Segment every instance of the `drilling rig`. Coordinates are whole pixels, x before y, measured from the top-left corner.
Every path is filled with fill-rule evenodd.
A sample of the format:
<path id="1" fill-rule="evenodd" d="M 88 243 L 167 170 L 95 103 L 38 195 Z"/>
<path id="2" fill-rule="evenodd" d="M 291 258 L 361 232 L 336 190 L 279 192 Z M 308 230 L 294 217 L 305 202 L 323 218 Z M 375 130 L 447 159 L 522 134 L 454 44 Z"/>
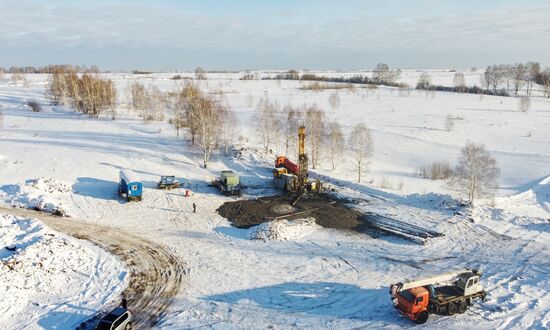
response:
<path id="1" fill-rule="evenodd" d="M 273 170 L 274 183 L 276 187 L 280 188 L 287 191 L 321 191 L 321 184 L 319 180 L 310 182 L 308 178 L 308 157 L 305 151 L 305 141 L 306 135 L 305 130 L 305 126 L 300 126 L 298 129 L 298 165 L 291 161 L 285 156 L 277 156 L 275 163 L 275 167 Z"/>

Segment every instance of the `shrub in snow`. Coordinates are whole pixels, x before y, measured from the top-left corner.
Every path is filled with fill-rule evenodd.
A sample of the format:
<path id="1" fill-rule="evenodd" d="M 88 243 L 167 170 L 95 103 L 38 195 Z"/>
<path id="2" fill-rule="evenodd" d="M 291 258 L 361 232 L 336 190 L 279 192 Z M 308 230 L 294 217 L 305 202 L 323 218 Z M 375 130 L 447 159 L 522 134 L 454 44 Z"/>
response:
<path id="1" fill-rule="evenodd" d="M 451 177 L 453 173 L 453 171 L 449 163 L 444 161 L 437 161 L 425 166 L 421 166 L 417 168 L 417 175 L 423 178 L 434 180 L 443 180 L 447 179 Z"/>
<path id="2" fill-rule="evenodd" d="M 31 108 L 32 111 L 37 112 L 41 112 L 42 110 L 41 104 L 34 100 L 29 100 L 26 105 Z"/>

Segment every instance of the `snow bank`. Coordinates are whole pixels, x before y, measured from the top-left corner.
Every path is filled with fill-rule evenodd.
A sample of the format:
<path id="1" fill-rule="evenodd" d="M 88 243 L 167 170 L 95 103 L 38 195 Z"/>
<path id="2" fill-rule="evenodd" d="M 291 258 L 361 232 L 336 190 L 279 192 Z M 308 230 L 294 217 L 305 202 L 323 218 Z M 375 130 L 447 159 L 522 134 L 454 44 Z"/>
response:
<path id="1" fill-rule="evenodd" d="M 550 176 L 547 177 L 535 184 L 526 191 L 513 195 L 505 197 L 496 198 L 496 206 L 516 215 L 542 218 L 546 218 L 550 219 Z"/>
<path id="2" fill-rule="evenodd" d="M 15 186 L 11 186 L 10 189 L 5 189 L 3 193 L 0 190 L 0 197 L 7 203 L 15 206 L 39 210 L 60 215 L 67 216 L 67 211 L 63 202 L 72 191 L 72 183 L 53 179 L 44 178 L 40 178 L 36 180 L 28 180 L 23 184 Z"/>
<path id="3" fill-rule="evenodd" d="M 6 329 L 41 328 L 74 328 L 83 320 L 94 314 L 114 295 L 119 293 L 123 287 L 125 277 L 121 263 L 115 258 L 93 245 L 50 230 L 37 220 L 27 219 L 9 215 L 0 214 L 0 291 L 5 299 L 0 299 L 0 328 Z"/>
<path id="4" fill-rule="evenodd" d="M 270 240 L 277 240 L 281 241 L 288 240 L 297 240 L 311 233 L 320 227 L 315 222 L 315 218 L 305 218 L 307 219 L 289 220 L 277 220 L 263 223 L 257 226 L 252 227 L 249 229 L 248 238 L 255 240 L 261 240 L 265 241 Z"/>

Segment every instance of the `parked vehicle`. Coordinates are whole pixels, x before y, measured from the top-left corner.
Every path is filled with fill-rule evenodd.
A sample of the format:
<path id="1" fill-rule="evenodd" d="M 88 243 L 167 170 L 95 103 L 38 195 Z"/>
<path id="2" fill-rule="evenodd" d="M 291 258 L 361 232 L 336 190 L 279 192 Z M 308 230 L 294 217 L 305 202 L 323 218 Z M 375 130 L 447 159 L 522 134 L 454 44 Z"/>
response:
<path id="1" fill-rule="evenodd" d="M 97 330 L 128 330 L 132 329 L 132 323 L 133 317 L 130 311 L 123 307 L 117 307 L 108 314 L 103 317 L 98 323 L 95 328 Z"/>
<path id="2" fill-rule="evenodd" d="M 132 171 L 128 170 L 121 170 L 119 173 L 120 180 L 119 185 L 119 195 L 122 197 L 127 199 L 127 201 L 132 201 L 134 200 L 141 201 L 142 199 L 143 186 L 141 181 Z"/>
<path id="3" fill-rule="evenodd" d="M 242 187 L 240 183 L 239 176 L 232 171 L 221 171 L 220 178 L 214 181 L 214 185 L 218 187 L 223 194 L 230 195 L 241 195 Z"/>
<path id="4" fill-rule="evenodd" d="M 177 188 L 179 187 L 179 183 L 175 176 L 161 176 L 160 180 L 157 184 L 158 189 L 170 189 Z"/>
<path id="5" fill-rule="evenodd" d="M 463 269 L 438 275 L 431 276 L 424 278 L 410 281 L 403 283 L 392 284 L 390 287 L 390 292 L 395 309 L 396 307 L 403 315 L 419 324 L 424 324 L 432 313 L 452 316 L 457 313 L 464 313 L 472 303 L 474 299 L 480 298 L 484 301 L 486 294 L 480 282 L 481 272 L 471 269 Z"/>

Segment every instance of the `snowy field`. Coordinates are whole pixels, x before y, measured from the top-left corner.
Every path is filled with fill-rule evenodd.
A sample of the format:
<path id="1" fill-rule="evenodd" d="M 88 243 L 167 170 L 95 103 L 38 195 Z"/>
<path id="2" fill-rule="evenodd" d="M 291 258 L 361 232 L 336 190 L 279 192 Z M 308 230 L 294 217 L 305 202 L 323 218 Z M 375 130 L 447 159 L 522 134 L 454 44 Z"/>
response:
<path id="1" fill-rule="evenodd" d="M 423 328 L 542 329 L 550 327 L 550 147 L 550 102 L 538 95 L 532 98 L 531 109 L 525 114 L 518 110 L 518 98 L 412 91 L 406 97 L 393 88 L 339 90 L 340 106 L 332 109 L 327 99 L 334 90 L 316 91 L 300 90 L 305 82 L 264 80 L 239 81 L 240 74 L 213 74 L 199 84 L 209 92 L 224 91 L 224 97 L 239 119 L 237 148 L 244 148 L 241 157 L 214 155 L 207 170 L 201 167 L 201 153 L 185 140 L 176 138 L 176 131 L 167 122 L 146 124 L 127 110 L 126 84 L 136 79 L 168 91 L 183 82 L 167 79 L 174 74 L 136 75 L 111 73 L 119 92 L 120 110 L 116 121 L 103 117 L 91 119 L 65 108 L 49 106 L 44 94 L 47 76 L 29 75 L 25 84 L 0 81 L 0 110 L 4 114 L 0 135 L 0 204 L 61 210 L 71 217 L 138 233 L 173 250 L 189 266 L 185 287 L 157 326 L 165 329 L 184 328 L 242 329 L 261 328 L 290 329 L 404 328 L 413 324 L 393 310 L 388 293 L 389 283 L 461 267 L 479 268 L 484 274 L 482 281 L 489 293 L 487 301 L 477 303 L 467 313 L 450 317 L 433 316 Z M 238 173 L 249 188 L 243 198 L 252 198 L 276 192 L 270 187 L 272 162 L 278 150 L 271 154 L 262 151 L 255 124 L 255 103 L 266 96 L 282 105 L 317 104 L 325 110 L 328 120 L 338 119 L 348 132 L 357 121 L 364 121 L 372 131 L 375 149 L 365 184 L 356 184 L 356 173 L 346 161 L 334 171 L 327 164 L 314 171 L 331 181 L 341 195 L 356 199 L 358 208 L 391 216 L 444 233 L 444 237 L 431 239 L 424 246 L 391 236 L 371 238 L 363 234 L 326 229 L 304 221 L 277 224 L 275 228 L 236 229 L 215 210 L 228 199 L 207 185 L 221 170 L 230 169 Z M 2 303 L 1 328 L 12 328 L 19 312 L 31 316 L 34 321 L 21 327 L 50 327 L 58 321 L 59 329 L 72 328 L 85 312 L 74 317 L 57 317 L 57 309 L 75 305 L 90 315 L 107 301 L 117 298 L 122 286 L 123 266 L 97 248 L 58 234 L 68 244 L 80 245 L 82 262 L 73 267 L 90 267 L 98 261 L 103 271 L 77 270 L 98 279 L 61 275 L 74 281 L 64 295 L 85 297 L 76 302 L 57 293 L 58 285 L 53 274 L 44 273 L 43 288 L 52 295 L 36 298 L 42 308 L 26 303 L 35 288 L 27 286 L 15 287 L 14 273 L 2 268 L 0 286 L 17 291 L 17 304 Z M 454 162 L 467 140 L 485 144 L 497 160 L 502 172 L 496 199 L 456 213 L 456 194 L 442 182 L 423 179 L 414 174 L 417 167 L 437 161 Z M 144 181 L 144 201 L 128 204 L 117 197 L 118 170 L 131 167 Z M 37 221 L 2 215 L 0 247 L 30 238 L 17 234 L 29 226 L 45 230 Z M 192 197 L 185 197 L 183 190 L 162 191 L 154 189 L 160 175 L 175 175 L 183 182 L 191 182 Z M 432 72 L 433 82 L 451 86 L 453 72 Z M 33 113 L 24 104 L 32 98 L 44 103 L 44 112 Z M 414 86 L 420 72 L 406 71 L 401 80 Z M 443 128 L 447 114 L 460 118 L 450 132 Z M 40 261 L 36 251 L 25 247 L 28 263 Z M 60 242 L 42 239 L 36 249 L 47 249 Z M 467 74 L 467 84 L 478 84 L 479 73 Z M 52 320 L 46 326 L 35 320 L 42 318 Z M 3 262 L 13 257 L 0 250 Z M 198 205 L 197 213 L 192 213 L 192 202 Z"/>

